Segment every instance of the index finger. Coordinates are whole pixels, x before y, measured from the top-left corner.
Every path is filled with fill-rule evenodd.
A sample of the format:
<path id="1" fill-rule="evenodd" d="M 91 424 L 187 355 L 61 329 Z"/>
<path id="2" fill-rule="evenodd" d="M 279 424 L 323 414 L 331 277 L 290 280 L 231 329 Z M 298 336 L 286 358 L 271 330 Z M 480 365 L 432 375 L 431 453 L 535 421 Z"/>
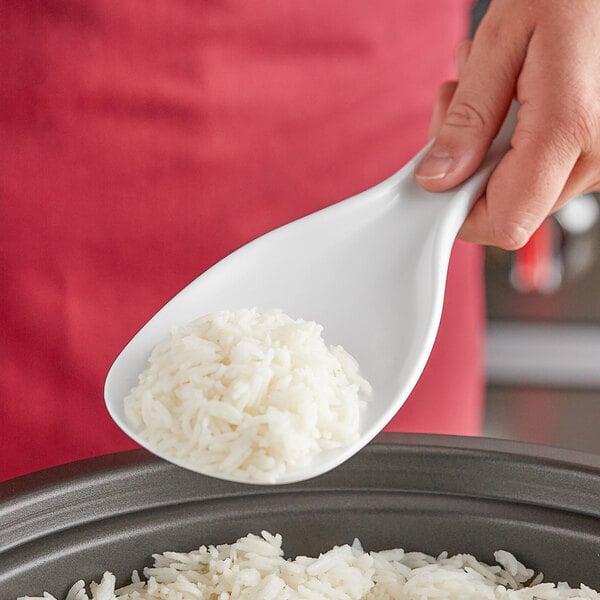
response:
<path id="1" fill-rule="evenodd" d="M 547 111 L 523 105 L 519 112 L 519 120 L 512 142 L 513 146 L 497 166 L 488 183 L 485 195 L 477 201 L 459 233 L 459 238 L 475 243 L 498 246 L 507 250 L 514 250 L 522 247 L 551 211 L 560 196 L 581 152 L 566 131 L 569 127 L 568 114 L 562 117 L 563 123 L 554 122 L 553 127 L 547 125 L 553 121 Z"/>

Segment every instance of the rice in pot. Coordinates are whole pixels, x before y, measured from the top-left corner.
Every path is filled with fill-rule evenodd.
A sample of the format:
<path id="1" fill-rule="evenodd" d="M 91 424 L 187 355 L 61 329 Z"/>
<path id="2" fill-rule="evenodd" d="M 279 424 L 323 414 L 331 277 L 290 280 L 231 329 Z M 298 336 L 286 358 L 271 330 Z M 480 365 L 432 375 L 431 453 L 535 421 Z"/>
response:
<path id="1" fill-rule="evenodd" d="M 74 584 L 64 600 L 184 600 L 507 600 L 563 600 L 581 598 L 592 600 L 600 600 L 600 594 L 585 585 L 573 589 L 566 583 L 542 583 L 543 578 L 524 566 L 508 551 L 495 552 L 496 565 L 489 565 L 468 554 L 448 556 L 447 552 L 435 557 L 419 552 L 408 552 L 398 549 L 366 553 L 357 540 L 351 545 L 337 546 L 316 557 L 299 556 L 292 560 L 284 560 L 281 536 L 262 532 L 261 536 L 250 534 L 233 543 L 199 548 L 191 553 L 169 552 L 153 555 L 155 565 L 144 569 L 144 580 L 134 571 L 129 585 L 115 590 L 115 577 L 107 571 L 99 584 L 93 582 L 89 587 L 90 597 L 82 580 Z M 23 597 L 19 600 L 56 600 L 47 593 L 43 598 Z"/>

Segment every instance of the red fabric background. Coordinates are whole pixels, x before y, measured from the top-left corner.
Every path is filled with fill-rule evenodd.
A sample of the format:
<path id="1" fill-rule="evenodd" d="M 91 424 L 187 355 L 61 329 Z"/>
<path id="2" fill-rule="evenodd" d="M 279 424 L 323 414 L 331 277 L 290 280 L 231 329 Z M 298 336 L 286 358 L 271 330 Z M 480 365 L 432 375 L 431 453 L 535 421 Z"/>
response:
<path id="1" fill-rule="evenodd" d="M 318 2 L 139 0 L 63 0 L 36 2 L 4 1 L 0 8 L 0 226 L 1 252 L 0 479 L 88 456 L 134 447 L 108 419 L 101 392 L 107 368 L 124 344 L 166 300 L 213 263 L 243 243 L 272 228 L 369 187 L 396 171 L 423 143 L 436 86 L 454 73 L 454 50 L 466 31 L 468 0 L 381 0 L 374 4 L 358 0 L 322 0 Z M 478 431 L 481 402 L 480 339 L 482 312 L 479 251 L 459 244 L 453 260 L 441 333 L 430 363 L 415 393 L 392 423 L 394 429 L 472 434 Z"/>

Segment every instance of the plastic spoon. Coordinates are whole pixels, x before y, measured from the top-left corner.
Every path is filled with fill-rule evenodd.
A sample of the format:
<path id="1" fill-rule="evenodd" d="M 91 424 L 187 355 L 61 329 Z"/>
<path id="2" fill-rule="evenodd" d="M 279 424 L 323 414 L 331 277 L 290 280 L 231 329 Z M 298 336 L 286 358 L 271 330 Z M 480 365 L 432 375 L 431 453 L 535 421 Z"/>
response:
<path id="1" fill-rule="evenodd" d="M 289 483 L 317 476 L 335 467 L 353 455 L 378 434 L 400 408 L 417 382 L 431 352 L 441 316 L 449 257 L 457 233 L 472 205 L 484 188 L 493 169 L 509 148 L 516 116 L 510 114 L 478 172 L 461 185 L 445 193 L 425 192 L 414 180 L 414 170 L 425 149 L 393 176 L 371 189 L 273 231 L 240 248 L 204 273 L 172 299 L 144 326 L 119 355 L 109 371 L 105 386 L 105 398 L 109 413 L 120 428 L 142 446 L 149 447 L 130 426 L 125 418 L 123 401 L 137 380 L 154 346 L 169 335 L 173 326 L 185 324 L 202 315 L 220 310 L 256 307 L 260 309 L 279 308 L 292 317 L 315 321 L 323 325 L 325 343 L 342 346 L 357 359 L 363 376 L 372 384 L 373 393 L 362 416 L 359 439 L 352 445 L 322 453 L 305 468 L 289 471 L 276 482 Z"/>

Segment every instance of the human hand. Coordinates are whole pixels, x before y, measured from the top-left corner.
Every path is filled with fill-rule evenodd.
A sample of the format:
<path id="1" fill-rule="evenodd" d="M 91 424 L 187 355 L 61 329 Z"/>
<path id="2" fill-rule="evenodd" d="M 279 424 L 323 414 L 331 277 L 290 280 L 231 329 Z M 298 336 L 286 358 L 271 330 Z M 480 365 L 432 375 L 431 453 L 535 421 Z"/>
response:
<path id="1" fill-rule="evenodd" d="M 600 0 L 567 1 L 563 0 L 493 0 L 472 42 L 465 42 L 458 51 L 459 81 L 443 83 L 438 92 L 429 134 L 437 138 L 428 154 L 415 171 L 417 180 L 428 191 L 444 191 L 462 182 L 476 170 L 498 131 L 514 96 L 519 102 L 518 123 L 511 141 L 512 147 L 493 172 L 484 194 L 475 204 L 459 234 L 463 240 L 514 250 L 522 247 L 546 217 L 574 196 L 600 188 Z"/>

